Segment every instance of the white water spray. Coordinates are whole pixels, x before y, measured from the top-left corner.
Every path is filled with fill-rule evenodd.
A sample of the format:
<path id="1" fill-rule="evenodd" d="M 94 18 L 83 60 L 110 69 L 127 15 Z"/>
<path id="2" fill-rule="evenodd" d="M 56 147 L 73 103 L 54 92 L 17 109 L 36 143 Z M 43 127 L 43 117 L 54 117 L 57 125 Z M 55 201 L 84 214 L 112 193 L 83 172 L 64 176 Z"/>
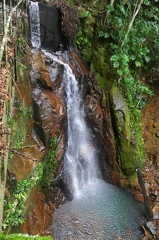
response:
<path id="1" fill-rule="evenodd" d="M 40 48 L 41 44 L 40 33 L 40 21 L 39 10 L 39 6 L 38 2 L 34 2 L 30 1 L 29 4 L 30 21 L 30 25 L 31 39 L 32 46 L 36 48 Z"/>
<path id="2" fill-rule="evenodd" d="M 80 88 L 76 79 L 69 66 L 65 64 L 64 77 L 64 82 L 66 95 L 67 109 L 68 131 L 68 139 L 67 148 L 65 154 L 65 158 L 64 162 L 66 171 L 68 172 L 71 179 L 71 182 L 75 196 L 78 196 L 80 194 L 81 190 L 85 185 L 90 184 L 95 181 L 97 176 L 97 172 L 95 152 L 94 146 L 93 146 L 91 133 L 86 124 L 84 117 L 84 113 L 83 100 L 82 100 Z"/>

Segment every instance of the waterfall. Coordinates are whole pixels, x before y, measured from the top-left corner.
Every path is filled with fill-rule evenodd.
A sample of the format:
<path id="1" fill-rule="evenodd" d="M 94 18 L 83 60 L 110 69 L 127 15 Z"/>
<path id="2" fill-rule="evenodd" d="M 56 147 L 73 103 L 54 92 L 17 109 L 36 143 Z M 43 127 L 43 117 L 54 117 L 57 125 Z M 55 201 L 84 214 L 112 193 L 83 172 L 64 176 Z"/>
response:
<path id="1" fill-rule="evenodd" d="M 67 148 L 65 153 L 64 162 L 65 170 L 71 179 L 71 183 L 75 196 L 79 196 L 81 190 L 85 185 L 90 184 L 95 181 L 97 177 L 97 173 L 96 158 L 95 149 L 92 142 L 92 135 L 86 124 L 84 116 L 84 109 L 83 102 L 81 94 L 81 90 L 75 77 L 70 67 L 65 64 L 64 77 L 63 77 L 66 95 L 67 112 L 68 130 L 68 137 Z"/>
<path id="2" fill-rule="evenodd" d="M 69 65 L 57 59 L 51 54 L 45 51 L 44 52 L 45 55 L 49 55 L 49 58 L 53 58 L 57 62 L 58 62 L 64 66 L 63 83 L 65 87 L 66 98 L 67 114 L 67 127 L 68 125 L 67 134 L 68 138 L 66 150 L 64 158 L 64 169 L 65 173 L 68 177 L 71 190 L 75 196 L 79 196 L 81 190 L 84 186 L 93 182 L 97 177 L 96 157 L 95 150 L 92 139 L 92 135 L 91 131 L 87 126 L 85 121 L 83 101 L 81 95 L 81 88 L 78 83 Z M 39 3 L 30 1 L 29 9 L 30 13 L 31 40 L 33 47 L 38 48 L 41 46 L 40 35 L 40 28 L 39 7 Z"/>
<path id="3" fill-rule="evenodd" d="M 70 187 L 74 195 L 75 196 L 79 196 L 82 188 L 88 184 L 92 184 L 97 178 L 97 172 L 98 170 L 96 162 L 96 153 L 95 148 L 93 144 L 93 135 L 90 129 L 88 128 L 85 120 L 84 105 L 82 97 L 82 88 L 79 84 L 69 65 L 63 62 L 58 59 L 53 55 L 45 51 L 43 51 L 48 57 L 61 64 L 64 66 L 63 81 L 65 92 L 66 98 L 65 98 L 67 110 L 67 145 L 64 158 L 64 171 L 69 180 Z"/>
<path id="4" fill-rule="evenodd" d="M 32 46 L 36 48 L 40 48 L 41 44 L 40 33 L 40 23 L 39 10 L 39 6 L 38 2 L 34 2 L 30 1 L 29 4 L 30 23 L 31 40 Z"/>

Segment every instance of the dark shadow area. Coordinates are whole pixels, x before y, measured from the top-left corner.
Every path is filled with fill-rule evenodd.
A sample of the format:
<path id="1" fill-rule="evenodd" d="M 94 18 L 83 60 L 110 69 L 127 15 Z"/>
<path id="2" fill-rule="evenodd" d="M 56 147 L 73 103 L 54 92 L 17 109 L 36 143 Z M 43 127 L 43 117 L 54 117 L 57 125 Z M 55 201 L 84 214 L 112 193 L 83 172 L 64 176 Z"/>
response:
<path id="1" fill-rule="evenodd" d="M 44 4 L 40 3 L 39 2 L 40 19 L 40 23 L 41 41 L 41 47 L 51 51 L 55 51 L 59 50 L 61 42 L 62 42 L 62 35 L 60 23 L 60 12 L 56 8 L 50 7 Z"/>

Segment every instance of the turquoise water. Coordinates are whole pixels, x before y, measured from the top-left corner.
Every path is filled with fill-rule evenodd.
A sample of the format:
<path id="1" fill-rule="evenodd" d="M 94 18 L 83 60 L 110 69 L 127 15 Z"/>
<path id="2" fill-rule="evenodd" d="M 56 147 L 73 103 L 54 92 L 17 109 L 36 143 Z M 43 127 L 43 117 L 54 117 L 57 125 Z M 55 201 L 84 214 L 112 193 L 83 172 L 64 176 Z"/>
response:
<path id="1" fill-rule="evenodd" d="M 134 199 L 132 194 L 118 188 L 101 180 L 98 180 L 93 184 L 88 185 L 83 188 L 79 197 L 74 198 L 72 202 L 67 202 L 56 211 L 53 216 L 53 222 L 51 227 L 54 233 L 54 239 L 57 240 L 71 239 L 88 240 L 113 240 L 117 239 L 128 240 L 137 240 L 142 239 L 142 235 L 140 231 L 140 226 L 144 223 L 143 212 L 143 205 Z"/>

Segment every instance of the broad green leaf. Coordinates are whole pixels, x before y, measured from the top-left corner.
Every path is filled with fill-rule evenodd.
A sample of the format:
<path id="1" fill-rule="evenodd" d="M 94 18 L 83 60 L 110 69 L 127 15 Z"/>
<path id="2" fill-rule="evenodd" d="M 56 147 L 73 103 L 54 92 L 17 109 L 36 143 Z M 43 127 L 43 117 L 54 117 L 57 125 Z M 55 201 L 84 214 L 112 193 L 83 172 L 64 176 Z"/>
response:
<path id="1" fill-rule="evenodd" d="M 141 61 L 140 63 L 137 59 L 135 62 L 136 67 L 141 67 Z"/>
<path id="2" fill-rule="evenodd" d="M 125 54 L 123 54 L 122 57 L 124 61 L 129 62 L 129 57 Z"/>
<path id="3" fill-rule="evenodd" d="M 113 65 L 116 69 L 117 68 L 119 67 L 119 62 L 115 61 Z"/>
<path id="4" fill-rule="evenodd" d="M 117 72 L 120 77 L 123 75 L 123 71 L 119 69 L 118 68 Z"/>
<path id="5" fill-rule="evenodd" d="M 117 55 L 113 55 L 110 59 L 112 61 L 117 61 L 118 60 L 118 56 Z"/>
<path id="6" fill-rule="evenodd" d="M 150 58 L 147 56 L 144 57 L 146 62 L 150 62 Z"/>
<path id="7" fill-rule="evenodd" d="M 130 57 L 132 61 L 136 59 L 136 56 L 135 55 L 131 55 L 131 57 Z"/>
<path id="8" fill-rule="evenodd" d="M 109 11 L 114 11 L 114 6 L 110 5 L 107 6 L 108 10 Z"/>

